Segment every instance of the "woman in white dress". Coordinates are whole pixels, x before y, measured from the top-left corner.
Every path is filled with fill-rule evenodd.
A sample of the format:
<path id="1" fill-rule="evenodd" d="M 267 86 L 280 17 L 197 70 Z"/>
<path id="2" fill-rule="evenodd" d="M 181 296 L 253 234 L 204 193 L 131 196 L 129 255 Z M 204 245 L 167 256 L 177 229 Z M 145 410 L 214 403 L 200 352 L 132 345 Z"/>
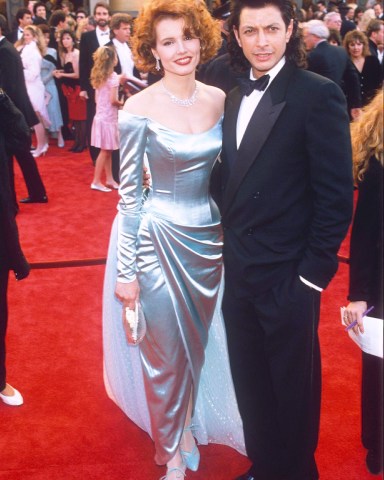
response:
<path id="1" fill-rule="evenodd" d="M 48 137 L 45 129 L 49 127 L 50 123 L 46 103 L 45 88 L 41 76 L 41 67 L 43 58 L 46 50 L 44 38 L 42 32 L 36 26 L 30 25 L 24 28 L 23 37 L 14 45 L 20 53 L 24 69 L 24 74 L 28 95 L 37 116 L 39 120 L 38 124 L 34 126 L 37 142 L 36 148 L 32 153 L 35 158 L 45 154 L 48 149 Z"/>

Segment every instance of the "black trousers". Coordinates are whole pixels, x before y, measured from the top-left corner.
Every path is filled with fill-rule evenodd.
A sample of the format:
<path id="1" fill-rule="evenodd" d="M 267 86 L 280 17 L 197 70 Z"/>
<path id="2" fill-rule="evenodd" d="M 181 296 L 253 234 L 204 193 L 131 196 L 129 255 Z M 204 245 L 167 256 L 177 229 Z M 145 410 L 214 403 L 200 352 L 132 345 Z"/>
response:
<path id="1" fill-rule="evenodd" d="M 20 150 L 14 153 L 14 155 L 21 169 L 28 191 L 28 196 L 34 199 L 41 199 L 47 194 L 35 160 L 28 148 L 27 150 Z M 14 179 L 14 166 L 12 156 L 9 160 L 10 176 L 10 182 L 12 191 L 15 192 Z"/>
<path id="2" fill-rule="evenodd" d="M 6 383 L 6 347 L 5 343 L 6 333 L 8 321 L 8 314 L 7 295 L 9 272 L 8 270 L 0 270 L 0 392 L 5 389 Z"/>
<path id="3" fill-rule="evenodd" d="M 95 164 L 97 157 L 99 153 L 100 149 L 92 146 L 91 143 L 91 133 L 93 120 L 96 112 L 95 96 L 94 91 L 88 91 L 87 108 L 87 118 L 86 122 L 87 122 L 86 128 L 88 147 L 89 145 L 89 151 L 91 158 L 93 164 Z"/>
<path id="4" fill-rule="evenodd" d="M 253 464 L 251 471 L 256 480 L 316 480 L 318 476 L 314 455 L 317 446 L 320 410 L 321 378 L 320 352 L 317 332 L 319 317 L 320 293 L 302 283 L 297 274 L 285 278 L 267 292 L 235 298 L 233 286 L 227 274 L 223 302 L 223 312 L 227 333 L 230 362 L 239 409 L 243 422 L 247 454 Z"/>
<path id="5" fill-rule="evenodd" d="M 383 372 L 383 359 L 366 353 L 362 351 L 362 396 L 361 400 L 362 418 L 362 442 L 365 448 L 376 451 L 381 457 L 381 461 L 383 464 Z"/>

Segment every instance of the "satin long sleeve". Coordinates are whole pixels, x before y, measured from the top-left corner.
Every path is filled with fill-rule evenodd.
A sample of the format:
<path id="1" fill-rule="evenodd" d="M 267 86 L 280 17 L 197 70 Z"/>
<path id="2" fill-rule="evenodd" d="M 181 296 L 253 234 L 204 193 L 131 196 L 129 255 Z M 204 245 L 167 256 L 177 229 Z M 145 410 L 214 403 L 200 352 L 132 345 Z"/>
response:
<path id="1" fill-rule="evenodd" d="M 128 283 L 136 279 L 136 245 L 137 233 L 139 228 L 143 189 L 142 185 L 143 181 L 143 166 L 147 137 L 147 118 L 132 115 L 124 111 L 119 111 L 119 118 L 120 150 L 120 186 L 119 188 L 120 200 L 118 204 L 118 232 L 117 255 L 118 281 L 124 283 Z"/>

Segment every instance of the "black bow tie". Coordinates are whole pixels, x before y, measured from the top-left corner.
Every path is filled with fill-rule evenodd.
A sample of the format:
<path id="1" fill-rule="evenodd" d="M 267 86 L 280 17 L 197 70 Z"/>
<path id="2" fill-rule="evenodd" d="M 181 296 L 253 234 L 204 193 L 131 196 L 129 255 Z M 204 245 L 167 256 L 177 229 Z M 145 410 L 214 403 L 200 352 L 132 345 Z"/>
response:
<path id="1" fill-rule="evenodd" d="M 102 36 L 107 35 L 109 35 L 109 31 L 105 32 L 100 32 L 101 37 Z"/>
<path id="2" fill-rule="evenodd" d="M 270 76 L 267 74 L 256 80 L 252 80 L 248 78 L 238 78 L 239 85 L 242 93 L 244 95 L 249 96 L 252 92 L 254 90 L 264 91 L 266 88 L 269 82 Z"/>

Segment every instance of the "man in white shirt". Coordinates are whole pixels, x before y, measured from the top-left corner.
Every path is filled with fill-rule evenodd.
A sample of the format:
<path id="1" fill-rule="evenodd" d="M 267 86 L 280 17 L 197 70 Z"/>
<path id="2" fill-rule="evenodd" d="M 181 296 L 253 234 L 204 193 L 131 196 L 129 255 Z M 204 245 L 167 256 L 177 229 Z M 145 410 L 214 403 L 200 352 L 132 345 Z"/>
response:
<path id="1" fill-rule="evenodd" d="M 132 57 L 132 53 L 129 44 L 131 32 L 131 16 L 127 14 L 118 13 L 111 16 L 110 27 L 111 33 L 110 37 L 112 38 L 110 45 L 114 47 L 116 51 L 118 59 L 118 63 L 115 70 L 118 74 L 122 74 L 126 77 L 132 77 L 133 75 L 134 65 Z"/>

